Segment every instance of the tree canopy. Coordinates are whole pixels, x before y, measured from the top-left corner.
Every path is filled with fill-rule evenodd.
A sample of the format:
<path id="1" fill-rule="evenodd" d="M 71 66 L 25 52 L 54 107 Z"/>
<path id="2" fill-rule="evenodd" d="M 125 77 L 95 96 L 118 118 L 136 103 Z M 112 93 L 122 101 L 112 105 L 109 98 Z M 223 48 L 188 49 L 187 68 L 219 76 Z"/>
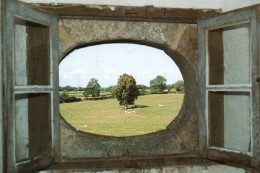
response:
<path id="1" fill-rule="evenodd" d="M 75 87 L 67 85 L 68 86 L 63 87 L 61 86 L 59 87 L 59 91 L 83 91 L 85 90 L 81 87 Z"/>
<path id="2" fill-rule="evenodd" d="M 86 97 L 88 97 L 90 94 L 92 97 L 96 97 L 100 96 L 100 92 L 101 86 L 99 84 L 97 79 L 93 78 L 88 82 L 88 84 L 84 90 L 83 96 L 84 95 Z"/>
<path id="3" fill-rule="evenodd" d="M 137 88 L 140 89 L 148 89 L 148 86 L 141 84 L 137 84 Z"/>
<path id="4" fill-rule="evenodd" d="M 174 88 L 174 87 L 173 83 L 172 85 L 167 85 L 167 89 L 169 93 L 170 91 L 170 90 Z"/>
<path id="5" fill-rule="evenodd" d="M 160 75 L 159 74 L 156 78 L 150 81 L 151 91 L 153 93 L 163 93 L 164 90 L 167 89 L 167 84 L 166 86 L 167 79 L 164 77 Z"/>
<path id="6" fill-rule="evenodd" d="M 134 104 L 134 102 L 138 97 L 140 94 L 136 84 L 135 78 L 134 80 L 133 76 L 126 74 L 124 74 L 119 77 L 118 82 L 115 88 L 113 89 L 112 94 L 116 97 L 119 102 L 120 105 L 129 105 Z"/>

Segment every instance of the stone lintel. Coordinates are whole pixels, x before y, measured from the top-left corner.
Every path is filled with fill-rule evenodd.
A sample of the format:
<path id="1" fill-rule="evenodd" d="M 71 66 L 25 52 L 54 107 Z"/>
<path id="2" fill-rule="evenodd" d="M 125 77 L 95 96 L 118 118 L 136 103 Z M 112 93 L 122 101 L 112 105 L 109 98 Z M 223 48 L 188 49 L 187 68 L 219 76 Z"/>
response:
<path id="1" fill-rule="evenodd" d="M 197 19 L 212 17 L 217 15 L 220 11 L 215 10 L 195 9 L 190 9 L 160 8 L 156 8 L 152 6 L 140 7 L 111 6 L 96 6 L 90 5 L 56 4 L 31 4 L 34 6 L 40 7 L 40 8 L 51 12 L 57 14 L 61 18 L 77 18 L 106 20 L 141 21 L 159 22 L 182 23 L 188 23 L 193 24 L 197 23 Z"/>

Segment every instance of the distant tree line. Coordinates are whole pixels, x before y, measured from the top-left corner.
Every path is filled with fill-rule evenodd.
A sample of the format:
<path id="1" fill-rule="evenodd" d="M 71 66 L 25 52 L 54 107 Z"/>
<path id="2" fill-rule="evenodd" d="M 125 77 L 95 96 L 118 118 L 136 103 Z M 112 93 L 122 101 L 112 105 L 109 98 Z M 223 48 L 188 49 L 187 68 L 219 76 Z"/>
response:
<path id="1" fill-rule="evenodd" d="M 180 80 L 170 85 L 166 85 L 166 81 L 167 81 L 164 77 L 159 75 L 154 79 L 150 81 L 150 86 L 147 86 L 142 84 L 138 84 L 136 85 L 139 90 L 141 91 L 150 90 L 152 94 L 153 93 L 163 93 L 163 91 L 167 89 L 168 92 L 173 89 L 174 89 L 178 92 L 184 92 L 184 81 Z M 68 85 L 63 87 L 61 86 L 59 87 L 59 91 L 76 91 L 74 92 L 81 91 L 85 91 L 85 88 L 81 87 L 73 87 Z M 113 86 L 105 87 L 100 87 L 100 91 L 112 92 L 112 90 L 117 86 L 115 85 L 111 85 Z"/>
<path id="2" fill-rule="evenodd" d="M 61 86 L 59 87 L 59 91 L 76 91 L 74 92 L 80 91 L 84 91 L 84 88 L 82 87 L 73 87 L 68 85 L 63 87 Z"/>
<path id="3" fill-rule="evenodd" d="M 105 87 L 101 88 L 100 91 L 103 91 L 112 92 L 112 90 L 117 86 L 115 85 L 107 87 Z"/>
<path id="4" fill-rule="evenodd" d="M 174 83 L 175 84 L 168 85 L 166 84 L 167 80 L 166 78 L 160 75 L 150 81 L 150 86 L 148 86 L 141 84 L 136 84 L 135 80 L 132 76 L 127 74 L 124 74 L 120 76 L 118 80 L 118 84 L 114 86 L 105 87 L 101 88 L 100 84 L 99 84 L 97 79 L 93 78 L 89 81 L 87 86 L 85 88 L 81 87 L 73 87 L 68 85 L 64 87 L 59 87 L 59 90 L 64 92 L 60 95 L 60 102 L 67 102 L 80 101 L 75 98 L 71 97 L 69 97 L 68 92 L 69 91 L 73 91 L 75 92 L 80 91 L 84 91 L 83 94 L 85 98 L 92 97 L 92 98 L 96 98 L 100 97 L 100 91 L 112 92 L 111 93 L 111 97 L 116 97 L 120 103 L 120 105 L 128 105 L 134 103 L 134 101 L 139 95 L 156 94 L 162 94 L 167 93 L 174 89 L 178 92 L 184 92 L 184 81 L 180 80 Z"/>
<path id="5" fill-rule="evenodd" d="M 80 91 L 84 91 L 85 88 L 83 87 L 73 87 L 68 85 L 63 87 L 61 86 L 59 87 L 59 91 L 76 91 L 74 92 Z M 102 87 L 101 86 L 100 91 L 105 91 L 112 92 L 112 91 L 115 86 L 114 84 L 113 86 L 106 87 Z"/>

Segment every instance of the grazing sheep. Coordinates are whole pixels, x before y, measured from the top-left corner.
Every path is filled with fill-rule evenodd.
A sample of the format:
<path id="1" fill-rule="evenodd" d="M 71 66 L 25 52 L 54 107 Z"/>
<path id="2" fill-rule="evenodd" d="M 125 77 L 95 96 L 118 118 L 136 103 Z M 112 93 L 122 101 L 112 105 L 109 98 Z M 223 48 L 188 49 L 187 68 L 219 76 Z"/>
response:
<path id="1" fill-rule="evenodd" d="M 164 107 L 164 105 L 160 104 L 159 103 L 159 107 Z"/>

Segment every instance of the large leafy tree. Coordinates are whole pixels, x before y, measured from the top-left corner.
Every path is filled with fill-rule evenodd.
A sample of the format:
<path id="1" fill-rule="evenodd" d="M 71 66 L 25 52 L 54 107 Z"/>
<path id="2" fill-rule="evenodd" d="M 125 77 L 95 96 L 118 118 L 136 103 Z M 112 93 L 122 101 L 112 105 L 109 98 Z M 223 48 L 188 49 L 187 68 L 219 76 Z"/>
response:
<path id="1" fill-rule="evenodd" d="M 167 79 L 164 77 L 160 75 L 159 74 L 156 78 L 150 81 L 151 91 L 154 93 L 163 93 L 164 90 L 167 89 L 167 84 L 166 86 Z"/>
<path id="2" fill-rule="evenodd" d="M 96 97 L 100 96 L 100 92 L 101 86 L 99 84 L 97 79 L 94 78 L 90 79 L 90 80 L 88 84 L 84 90 L 83 96 L 84 95 L 86 97 L 88 97 L 90 94 L 92 97 Z"/>
<path id="3" fill-rule="evenodd" d="M 134 104 L 134 102 L 138 97 L 140 94 L 138 89 L 136 83 L 135 79 L 130 75 L 126 74 L 124 74 L 119 77 L 118 82 L 115 88 L 113 89 L 112 94 L 116 97 L 119 102 L 120 105 L 125 105 L 125 106 Z"/>

